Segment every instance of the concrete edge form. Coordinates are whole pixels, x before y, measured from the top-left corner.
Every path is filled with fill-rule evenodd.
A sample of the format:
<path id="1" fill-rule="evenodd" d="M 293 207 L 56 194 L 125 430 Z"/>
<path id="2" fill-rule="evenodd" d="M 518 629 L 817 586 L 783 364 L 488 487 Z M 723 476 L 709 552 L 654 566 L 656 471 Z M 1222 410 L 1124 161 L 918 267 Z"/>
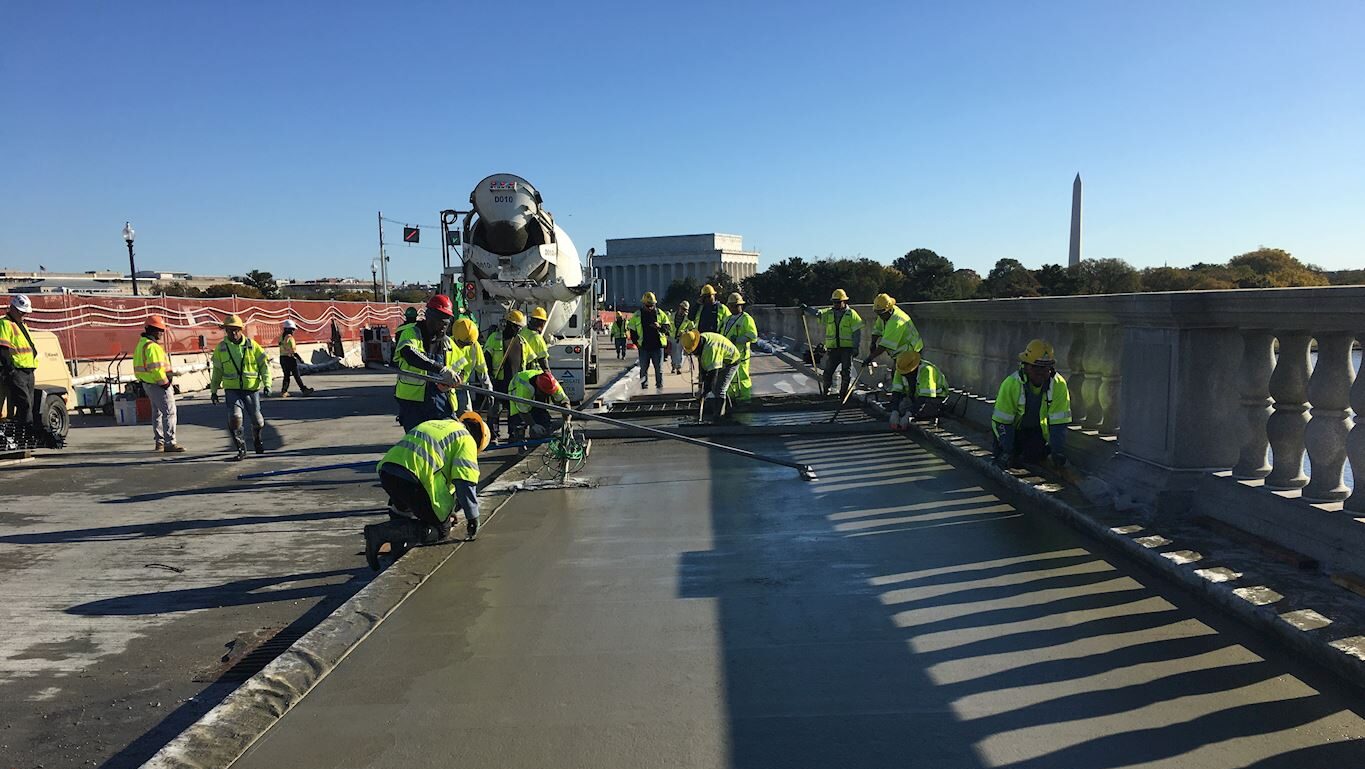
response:
<path id="1" fill-rule="evenodd" d="M 993 481 L 1009 494 L 1027 500 L 1049 514 L 1062 520 L 1091 538 L 1115 549 L 1159 575 L 1175 582 L 1197 597 L 1252 628 L 1266 633 L 1282 645 L 1358 687 L 1365 688 L 1365 636 L 1333 639 L 1319 631 L 1329 623 L 1302 622 L 1298 614 L 1317 614 L 1310 609 L 1283 613 L 1271 604 L 1258 604 L 1246 591 L 1256 589 L 1235 585 L 1235 579 L 1221 580 L 1196 574 L 1196 567 L 1212 566 L 1179 557 L 1183 551 L 1164 552 L 1170 541 L 1162 542 L 1140 526 L 1124 527 L 1133 531 L 1117 531 L 1058 497 L 1054 493 L 1003 471 L 992 464 L 990 453 L 980 447 L 969 437 L 943 427 L 931 428 L 913 425 L 905 432 L 922 440 Z M 866 404 L 871 411 L 886 413 L 880 404 Z"/>

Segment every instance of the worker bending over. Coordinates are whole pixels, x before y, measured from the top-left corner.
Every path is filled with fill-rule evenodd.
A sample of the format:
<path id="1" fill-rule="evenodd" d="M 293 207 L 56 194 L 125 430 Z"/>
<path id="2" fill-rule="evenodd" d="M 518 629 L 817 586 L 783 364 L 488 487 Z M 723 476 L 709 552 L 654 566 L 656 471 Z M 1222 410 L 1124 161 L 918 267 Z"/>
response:
<path id="1" fill-rule="evenodd" d="M 992 417 L 992 426 L 995 439 L 995 463 L 1002 468 L 1018 466 L 1019 459 L 1036 464 L 1049 456 L 1059 469 L 1066 464 L 1065 445 L 1067 426 L 1071 421 L 1068 387 L 1063 377 L 1057 373 L 1053 345 L 1041 339 L 1033 339 L 1019 356 L 1020 369 L 1005 378 L 999 388 Z"/>
<path id="2" fill-rule="evenodd" d="M 874 308 L 877 318 L 874 323 L 869 355 L 864 364 L 870 363 L 884 353 L 895 356 L 902 351 L 910 350 L 923 353 L 923 340 L 909 315 L 899 308 L 895 299 L 886 293 L 881 293 L 874 300 Z"/>
<path id="3" fill-rule="evenodd" d="M 706 284 L 701 288 L 698 306 L 692 309 L 689 317 L 696 323 L 698 332 L 719 332 L 729 315 L 728 309 L 718 301 L 716 289 L 710 284 Z"/>
<path id="4" fill-rule="evenodd" d="M 636 345 L 638 350 L 639 372 L 642 389 L 649 389 L 648 375 L 651 364 L 654 369 L 656 388 L 663 388 L 662 361 L 664 348 L 667 343 L 671 328 L 668 314 L 658 308 L 654 292 L 645 292 L 642 297 L 642 309 L 632 316 L 628 324 L 628 329 L 631 339 Z"/>
<path id="5" fill-rule="evenodd" d="M 860 348 L 863 325 L 860 315 L 849 306 L 848 294 L 840 288 L 833 291 L 831 297 L 831 307 L 818 310 L 803 304 L 801 309 L 808 315 L 819 318 L 824 328 L 824 346 L 826 350 L 824 361 L 821 394 L 827 396 L 832 388 L 835 367 L 841 368 L 840 397 L 853 386 L 851 379 L 851 365 L 856 351 Z"/>
<path id="6" fill-rule="evenodd" d="M 384 455 L 377 466 L 380 482 L 389 498 L 390 521 L 364 527 L 366 561 L 373 570 L 379 571 L 379 551 L 384 543 L 389 543 L 391 555 L 396 559 L 412 545 L 436 543 L 448 537 L 455 521 L 453 513 L 458 506 L 466 522 L 466 542 L 476 539 L 480 512 L 476 489 L 480 478 L 478 454 L 488 446 L 489 436 L 483 422 L 474 412 L 467 412 L 458 419 L 430 420 L 418 425 Z"/>
<path id="7" fill-rule="evenodd" d="M 406 432 L 425 421 L 450 418 L 456 411 L 450 390 L 462 381 L 455 369 L 459 356 L 448 334 L 453 315 L 453 306 L 448 296 L 437 294 L 428 301 L 423 322 L 405 328 L 397 343 L 399 368 L 394 393 L 399 405 L 399 421 Z M 436 383 L 417 375 L 423 373 L 441 380 Z"/>
<path id="8" fill-rule="evenodd" d="M 751 353 L 752 344 L 757 341 L 758 335 L 754 318 L 745 309 L 745 300 L 739 292 L 729 294 L 727 301 L 729 316 L 724 322 L 720 333 L 734 344 L 741 354 L 741 361 L 728 394 L 735 402 L 744 402 L 750 400 L 752 392 L 752 381 L 750 373 Z"/>
<path id="9" fill-rule="evenodd" d="M 25 317 L 33 312 L 31 301 L 26 294 L 13 295 L 5 315 L 0 318 L 0 391 L 9 413 L 0 413 L 0 418 L 15 418 L 22 430 L 29 430 L 35 423 L 34 415 L 35 405 L 34 397 L 35 375 L 38 359 L 35 345 L 24 321 Z"/>
<path id="10" fill-rule="evenodd" d="M 458 318 L 452 325 L 451 337 L 456 347 L 457 357 L 456 372 L 463 381 L 485 389 L 492 389 L 487 364 L 483 350 L 479 343 L 478 329 L 474 321 L 468 318 Z M 461 414 L 473 410 L 471 393 L 461 388 L 457 393 L 457 409 Z"/>
<path id="11" fill-rule="evenodd" d="M 160 342 L 168 327 L 162 315 L 151 315 L 147 320 L 143 333 L 134 351 L 133 358 L 135 378 L 140 382 L 152 406 L 155 451 L 167 453 L 183 453 L 186 449 L 176 442 L 177 413 L 174 390 L 172 382 L 173 373 L 169 356 Z"/>
<path id="12" fill-rule="evenodd" d="M 921 357 L 920 353 L 914 350 L 906 350 L 896 356 L 896 370 L 892 380 L 892 396 L 890 418 L 891 427 L 898 430 L 907 427 L 912 420 L 918 419 L 931 421 L 937 419 L 948 394 L 948 381 L 938 367 Z"/>
<path id="13" fill-rule="evenodd" d="M 682 373 L 682 363 L 685 354 L 680 341 L 681 335 L 687 331 L 696 328 L 696 323 L 689 318 L 690 303 L 684 300 L 679 303 L 671 317 L 670 322 L 671 330 L 669 348 L 672 373 L 676 375 Z"/>
<path id="14" fill-rule="evenodd" d="M 225 389 L 229 420 L 229 431 L 235 451 L 234 461 L 245 460 L 246 450 L 243 434 L 243 421 L 251 421 L 255 454 L 264 454 L 263 433 L 265 422 L 260 406 L 261 392 L 268 396 L 270 392 L 270 375 L 269 362 L 264 349 L 258 342 L 246 336 L 242 319 L 235 314 L 229 316 L 222 325 L 227 335 L 215 348 L 212 358 L 212 372 L 210 382 L 211 402 L 219 403 L 219 387 Z"/>
<path id="15" fill-rule="evenodd" d="M 522 399 L 553 403 L 560 406 L 568 407 L 570 402 L 562 387 L 550 372 L 537 369 L 527 369 L 513 376 L 509 385 L 509 394 Z M 510 403 L 509 436 L 512 442 L 526 441 L 528 426 L 532 440 L 547 436 L 553 429 L 553 423 L 547 409 L 515 401 Z"/>
<path id="16" fill-rule="evenodd" d="M 302 360 L 297 350 L 297 346 L 294 334 L 297 327 L 293 320 L 286 319 L 281 326 L 282 331 L 279 343 L 279 357 L 282 373 L 281 397 L 289 397 L 289 387 L 291 376 L 297 383 L 301 392 L 306 395 L 315 391 L 304 384 L 299 373 Z"/>
<path id="17" fill-rule="evenodd" d="M 727 394 L 737 374 L 742 358 L 741 352 L 734 344 L 719 333 L 690 331 L 682 336 L 683 347 L 688 354 L 698 356 L 703 396 L 701 414 L 703 419 L 719 419 L 728 415 Z"/>
<path id="18" fill-rule="evenodd" d="M 617 311 L 614 319 L 610 327 L 610 332 L 613 342 L 617 359 L 625 359 L 626 355 L 628 339 L 627 320 L 621 312 Z"/>

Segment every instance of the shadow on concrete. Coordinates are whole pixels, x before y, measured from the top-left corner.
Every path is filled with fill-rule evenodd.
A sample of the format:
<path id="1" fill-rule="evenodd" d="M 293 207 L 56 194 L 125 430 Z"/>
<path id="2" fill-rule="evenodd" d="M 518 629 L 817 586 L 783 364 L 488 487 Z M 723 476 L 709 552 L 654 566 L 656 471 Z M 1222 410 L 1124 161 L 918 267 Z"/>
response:
<path id="1" fill-rule="evenodd" d="M 35 545 L 82 542 L 148 539 L 173 535 L 181 532 L 234 527 L 361 517 L 385 513 L 385 508 L 369 508 L 356 510 L 330 510 L 282 515 L 267 514 L 209 519 L 196 519 L 103 527 L 62 531 L 0 535 L 0 544 Z"/>
<path id="2" fill-rule="evenodd" d="M 101 500 L 99 504 L 126 504 L 205 495 L 245 493 L 271 489 L 292 489 L 313 488 L 319 491 L 341 485 L 369 483 L 377 484 L 377 479 L 373 474 L 367 473 L 360 477 L 347 479 L 311 479 L 280 481 L 240 481 L 230 485 L 179 489 L 145 493 L 115 499 Z M 255 469 L 248 463 L 237 463 L 244 473 Z"/>
<path id="3" fill-rule="evenodd" d="M 334 595 L 337 585 L 325 581 L 339 577 L 369 580 L 373 573 L 366 567 L 246 579 L 207 587 L 159 591 L 98 600 L 69 607 L 65 613 L 83 616 L 120 616 L 161 614 L 313 598 Z M 278 587 L 294 583 L 308 583 L 298 587 Z"/>

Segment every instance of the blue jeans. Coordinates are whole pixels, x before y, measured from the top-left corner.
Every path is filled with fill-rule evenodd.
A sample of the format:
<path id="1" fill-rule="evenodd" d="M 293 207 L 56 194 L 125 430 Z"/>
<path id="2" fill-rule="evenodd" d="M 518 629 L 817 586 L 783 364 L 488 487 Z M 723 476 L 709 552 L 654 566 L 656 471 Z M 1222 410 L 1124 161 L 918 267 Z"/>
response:
<path id="1" fill-rule="evenodd" d="M 628 340 L 622 336 L 621 338 L 615 338 L 614 340 L 615 349 L 618 359 L 623 359 L 626 357 L 627 345 Z"/>
<path id="2" fill-rule="evenodd" d="M 662 366 L 663 352 L 662 348 L 646 349 L 642 347 L 639 350 L 639 360 L 640 376 L 642 381 L 647 381 L 648 377 L 648 373 L 651 363 L 654 369 L 656 385 L 662 386 Z"/>
<path id="3" fill-rule="evenodd" d="M 242 449 L 244 445 L 242 426 L 248 419 L 253 429 L 253 435 L 256 441 L 260 441 L 260 433 L 265 423 L 260 407 L 260 391 L 225 390 L 226 403 L 229 413 L 229 430 L 235 448 Z"/>

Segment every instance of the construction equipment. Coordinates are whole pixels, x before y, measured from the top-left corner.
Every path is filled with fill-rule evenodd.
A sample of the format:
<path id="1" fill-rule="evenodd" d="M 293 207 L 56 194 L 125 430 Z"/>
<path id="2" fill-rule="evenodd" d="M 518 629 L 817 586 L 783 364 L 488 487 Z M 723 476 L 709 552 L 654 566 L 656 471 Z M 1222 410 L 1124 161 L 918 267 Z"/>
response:
<path id="1" fill-rule="evenodd" d="M 597 383 L 597 358 L 592 323 L 604 287 L 600 280 L 593 280 L 592 249 L 587 252 L 585 266 L 573 242 L 544 207 L 540 192 L 525 179 L 511 174 L 494 174 L 480 181 L 470 195 L 471 211 L 441 211 L 443 257 L 442 292 L 456 298 L 461 314 L 472 318 L 481 329 L 500 322 L 505 314 L 514 309 L 529 315 L 538 306 L 547 312 L 546 324 L 542 332 L 548 346 L 550 367 L 572 402 L 582 402 L 586 385 Z M 459 257 L 461 264 L 452 264 L 452 256 Z"/>
<path id="2" fill-rule="evenodd" d="M 845 392 L 839 405 L 830 419 L 828 423 L 834 423 L 850 397 L 865 370 L 869 368 L 876 369 L 878 364 L 874 361 L 869 361 L 863 366 L 858 366 L 856 360 L 854 367 L 855 373 L 850 378 L 850 382 L 846 383 L 840 383 L 845 385 Z"/>
<path id="3" fill-rule="evenodd" d="M 70 425 L 70 412 L 75 406 L 75 391 L 71 383 L 71 374 L 58 336 L 50 331 L 29 329 L 38 357 L 33 396 L 33 420 L 36 430 L 20 431 L 17 420 L 2 419 L 9 409 L 3 385 L 0 385 L 0 452 L 27 451 L 36 448 L 64 448 Z"/>

